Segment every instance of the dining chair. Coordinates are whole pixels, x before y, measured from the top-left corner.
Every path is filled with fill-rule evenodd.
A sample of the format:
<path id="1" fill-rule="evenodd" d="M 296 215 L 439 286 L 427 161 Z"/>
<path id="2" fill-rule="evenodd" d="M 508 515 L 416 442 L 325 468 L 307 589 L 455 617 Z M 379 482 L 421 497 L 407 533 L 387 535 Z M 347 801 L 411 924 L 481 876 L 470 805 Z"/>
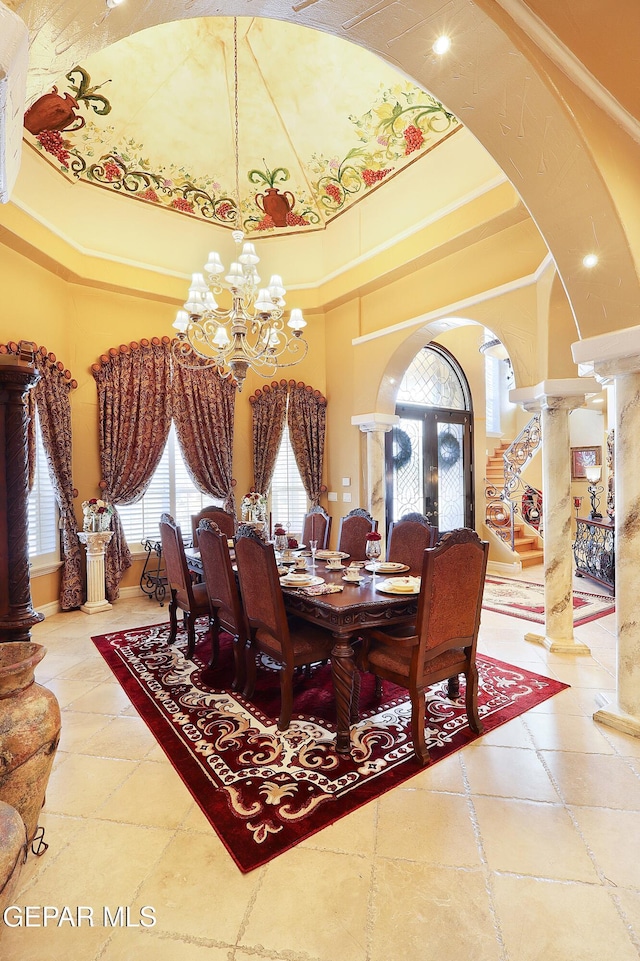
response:
<path id="1" fill-rule="evenodd" d="M 317 547 L 320 551 L 328 548 L 332 518 L 319 504 L 310 509 L 303 519 L 301 538 L 301 542 L 308 548 L 311 540 L 314 539 L 318 541 Z"/>
<path id="2" fill-rule="evenodd" d="M 173 643 L 177 635 L 177 609 L 183 610 L 188 636 L 187 657 L 192 658 L 195 648 L 195 622 L 199 617 L 208 616 L 211 635 L 211 624 L 209 600 L 205 584 L 193 583 L 187 564 L 184 545 L 180 528 L 170 514 L 162 513 L 160 521 L 160 531 L 166 578 L 171 597 L 169 605 L 170 625 L 170 634 L 169 643 Z"/>
<path id="3" fill-rule="evenodd" d="M 226 535 L 214 522 L 207 518 L 202 518 L 198 530 L 198 540 L 212 620 L 212 653 L 209 667 L 215 666 L 219 651 L 219 637 L 221 628 L 231 635 L 233 642 L 234 664 L 235 673 L 232 689 L 242 691 L 245 681 L 245 649 L 248 639 L 248 628 L 236 577 L 233 569 Z"/>
<path id="4" fill-rule="evenodd" d="M 191 516 L 192 532 L 192 546 L 198 549 L 198 528 L 201 520 L 205 518 L 212 520 L 225 535 L 229 539 L 235 537 L 236 521 L 235 516 L 229 513 L 220 507 L 213 505 L 204 508 L 198 513 Z"/>
<path id="5" fill-rule="evenodd" d="M 293 675 L 296 668 L 327 660 L 330 656 L 334 641 L 332 635 L 322 628 L 298 618 L 287 619 L 273 545 L 263 541 L 252 531 L 241 528 L 236 541 L 236 558 L 241 592 L 250 635 L 246 663 L 247 676 L 244 693 L 247 698 L 253 697 L 257 676 L 256 653 L 260 652 L 267 655 L 280 666 L 281 706 L 277 729 L 282 731 L 290 727 L 293 699 Z"/>
<path id="6" fill-rule="evenodd" d="M 355 508 L 340 520 L 337 550 L 345 552 L 354 560 L 366 560 L 366 535 L 377 530 L 378 523 L 364 508 Z"/>
<path id="7" fill-rule="evenodd" d="M 363 644 L 359 654 L 359 667 L 409 690 L 412 708 L 412 735 L 415 754 L 422 765 L 428 765 L 430 760 L 425 740 L 425 690 L 428 686 L 464 673 L 466 681 L 466 712 L 471 729 L 478 734 L 483 733 L 477 705 L 478 675 L 476 664 L 476 650 L 489 545 L 487 540 L 482 542 L 474 530 L 462 528 L 444 534 L 438 545 L 424 552 L 416 622 L 391 634 L 376 628 L 363 632 Z"/>
<path id="8" fill-rule="evenodd" d="M 430 524 L 428 520 L 424 515 L 417 513 L 409 513 L 389 525 L 386 560 L 390 562 L 400 562 L 408 565 L 414 574 L 419 574 L 422 569 L 424 550 L 435 546 L 438 539 L 438 529 Z"/>

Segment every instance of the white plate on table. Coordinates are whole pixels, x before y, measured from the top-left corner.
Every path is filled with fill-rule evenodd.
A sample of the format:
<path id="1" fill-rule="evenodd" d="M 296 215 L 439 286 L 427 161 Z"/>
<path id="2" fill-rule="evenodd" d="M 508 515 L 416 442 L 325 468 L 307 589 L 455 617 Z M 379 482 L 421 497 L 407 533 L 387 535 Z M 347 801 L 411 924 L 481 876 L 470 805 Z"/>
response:
<path id="1" fill-rule="evenodd" d="M 377 590 L 384 593 L 399 595 L 417 595 L 420 591 L 420 577 L 413 577 L 401 578 L 399 577 L 386 580 L 375 586 Z"/>
<path id="2" fill-rule="evenodd" d="M 317 586 L 324 583 L 324 579 L 318 576 L 298 574 L 289 574 L 280 578 L 280 583 L 282 587 L 295 588 Z"/>
<path id="3" fill-rule="evenodd" d="M 351 557 L 348 553 L 337 551 L 322 550 L 318 550 L 316 553 L 316 560 L 330 560 L 345 559 Z"/>
<path id="4" fill-rule="evenodd" d="M 372 572 L 388 574 L 393 573 L 401 573 L 410 570 L 409 566 L 405 564 L 397 562 L 381 562 L 377 563 L 368 563 L 364 566 L 366 570 Z"/>

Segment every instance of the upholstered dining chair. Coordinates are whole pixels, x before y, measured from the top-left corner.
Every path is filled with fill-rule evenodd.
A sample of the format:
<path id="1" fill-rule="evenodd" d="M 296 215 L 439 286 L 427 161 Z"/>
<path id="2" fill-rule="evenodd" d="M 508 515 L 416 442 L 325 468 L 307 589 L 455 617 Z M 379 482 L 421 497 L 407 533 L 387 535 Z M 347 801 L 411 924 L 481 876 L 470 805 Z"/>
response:
<path id="1" fill-rule="evenodd" d="M 303 519 L 301 542 L 308 547 L 311 539 L 318 540 L 317 546 L 319 550 L 324 550 L 328 548 L 332 518 L 319 504 L 310 509 Z"/>
<path id="2" fill-rule="evenodd" d="M 236 558 L 241 591 L 251 639 L 247 648 L 247 678 L 244 691 L 246 697 L 251 698 L 254 693 L 257 675 L 256 655 L 258 651 L 266 654 L 280 666 L 281 709 L 278 724 L 278 730 L 286 730 L 290 724 L 293 699 L 293 677 L 295 668 L 329 659 L 334 640 L 328 631 L 297 618 L 287 618 L 278 574 L 273 544 L 263 542 L 251 529 L 244 535 L 245 528 L 240 526 L 236 543 Z"/>
<path id="3" fill-rule="evenodd" d="M 235 516 L 216 506 L 209 506 L 204 508 L 198 513 L 191 516 L 192 530 L 192 544 L 194 548 L 198 548 L 198 529 L 200 522 L 203 518 L 207 518 L 213 521 L 228 539 L 235 536 L 236 522 Z"/>
<path id="4" fill-rule="evenodd" d="M 337 550 L 346 552 L 355 560 L 362 560 L 366 558 L 366 535 L 377 530 L 377 522 L 364 508 L 355 508 L 340 520 Z"/>
<path id="5" fill-rule="evenodd" d="M 429 755 L 425 740 L 425 690 L 428 686 L 464 673 L 466 680 L 466 710 L 470 726 L 475 733 L 483 733 L 477 705 L 478 675 L 476 664 L 476 649 L 489 544 L 479 538 L 475 531 L 464 528 L 445 533 L 438 545 L 425 551 L 422 570 L 416 623 L 391 634 L 375 629 L 365 632 L 358 665 L 377 676 L 409 690 L 412 707 L 412 735 L 415 754 L 423 766 L 429 764 Z"/>
<path id="6" fill-rule="evenodd" d="M 233 640 L 234 666 L 235 670 L 232 688 L 241 692 L 245 682 L 245 649 L 248 639 L 248 629 L 241 598 L 227 542 L 227 536 L 213 521 L 203 517 L 198 528 L 198 540 L 212 620 L 212 653 L 209 667 L 213 667 L 217 660 L 219 649 L 219 636 L 221 628 L 229 633 Z"/>
<path id="7" fill-rule="evenodd" d="M 177 633 L 177 609 L 183 610 L 188 636 L 187 657 L 192 658 L 195 647 L 195 622 L 199 617 L 206 616 L 210 619 L 210 629 L 211 625 L 209 600 L 205 584 L 193 584 L 187 564 L 181 530 L 170 514 L 162 513 L 160 521 L 160 531 L 166 578 L 171 597 L 169 605 L 170 625 L 170 644 L 175 641 Z"/>
<path id="8" fill-rule="evenodd" d="M 415 575 L 421 574 L 424 550 L 435 546 L 438 539 L 438 529 L 430 524 L 428 520 L 424 515 L 417 513 L 410 513 L 403 516 L 400 520 L 393 522 L 389 525 L 386 560 L 390 562 L 398 562 L 407 564 Z"/>

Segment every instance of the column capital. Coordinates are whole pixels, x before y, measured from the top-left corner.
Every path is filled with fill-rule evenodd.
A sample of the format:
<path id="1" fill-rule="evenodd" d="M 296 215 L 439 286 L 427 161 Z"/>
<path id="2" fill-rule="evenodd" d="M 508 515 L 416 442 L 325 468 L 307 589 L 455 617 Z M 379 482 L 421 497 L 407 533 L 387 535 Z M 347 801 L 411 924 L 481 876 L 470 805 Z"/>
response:
<path id="1" fill-rule="evenodd" d="M 578 364 L 579 373 L 584 376 L 596 375 L 600 380 L 630 373 L 640 372 L 640 326 L 634 326 L 591 337 L 574 343 L 571 348 L 574 361 Z"/>
<path id="2" fill-rule="evenodd" d="M 520 404 L 528 411 L 563 409 L 573 409 L 584 405 L 588 394 L 600 392 L 601 386 L 595 378 L 578 377 L 573 378 L 545 380 L 534 386 L 515 389 L 509 392 L 509 398 L 512 403 Z"/>
<path id="3" fill-rule="evenodd" d="M 394 414 L 372 413 L 351 416 L 351 422 L 353 426 L 358 426 L 361 432 L 367 433 L 374 432 L 387 432 L 399 423 L 400 418 Z"/>

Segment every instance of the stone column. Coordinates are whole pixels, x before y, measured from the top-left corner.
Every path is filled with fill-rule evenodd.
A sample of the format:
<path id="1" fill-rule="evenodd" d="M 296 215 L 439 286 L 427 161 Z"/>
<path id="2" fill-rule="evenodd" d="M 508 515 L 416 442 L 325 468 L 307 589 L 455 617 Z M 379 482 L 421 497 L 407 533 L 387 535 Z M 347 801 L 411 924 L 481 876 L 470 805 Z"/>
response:
<path id="1" fill-rule="evenodd" d="M 613 381 L 615 385 L 615 547 L 617 656 L 616 699 L 612 704 L 608 696 L 602 694 L 599 699 L 603 706 L 593 715 L 596 721 L 640 738 L 640 464 L 638 458 L 638 438 L 640 434 L 640 327 L 637 326 L 584 340 L 572 345 L 573 356 L 582 371 L 595 373 L 599 379 Z"/>
<path id="2" fill-rule="evenodd" d="M 576 654 L 590 654 L 590 648 L 574 639 L 573 618 L 573 546 L 571 528 L 571 474 L 569 420 L 569 410 L 584 405 L 586 392 L 599 392 L 600 388 L 595 380 L 570 379 L 546 381 L 533 388 L 518 389 L 510 392 L 510 399 L 523 405 L 527 411 L 541 411 L 543 480 L 544 559 L 545 634 L 527 633 L 524 640 L 543 645 L 550 652 Z"/>
<path id="3" fill-rule="evenodd" d="M 35 386 L 40 376 L 34 367 L 32 345 L 21 345 L 20 354 L 0 354 L 0 641 L 29 641 L 31 625 L 43 620 L 43 615 L 33 610 L 31 598 L 29 566 L 27 511 L 28 489 L 27 412 L 24 400 L 26 392 Z"/>
<path id="4" fill-rule="evenodd" d="M 105 598 L 105 551 L 113 535 L 113 531 L 95 532 L 82 531 L 77 534 L 80 541 L 86 546 L 87 583 L 87 602 L 81 606 L 81 610 L 88 614 L 95 614 L 109 609 L 113 606 Z"/>
<path id="5" fill-rule="evenodd" d="M 352 425 L 357 426 L 366 436 L 366 462 L 365 466 L 366 486 L 366 508 L 372 516 L 378 523 L 378 529 L 382 536 L 382 555 L 384 559 L 386 547 L 386 509 L 385 486 L 385 435 L 393 426 L 399 422 L 399 417 L 395 415 L 373 413 L 353 416 L 351 420 Z"/>

